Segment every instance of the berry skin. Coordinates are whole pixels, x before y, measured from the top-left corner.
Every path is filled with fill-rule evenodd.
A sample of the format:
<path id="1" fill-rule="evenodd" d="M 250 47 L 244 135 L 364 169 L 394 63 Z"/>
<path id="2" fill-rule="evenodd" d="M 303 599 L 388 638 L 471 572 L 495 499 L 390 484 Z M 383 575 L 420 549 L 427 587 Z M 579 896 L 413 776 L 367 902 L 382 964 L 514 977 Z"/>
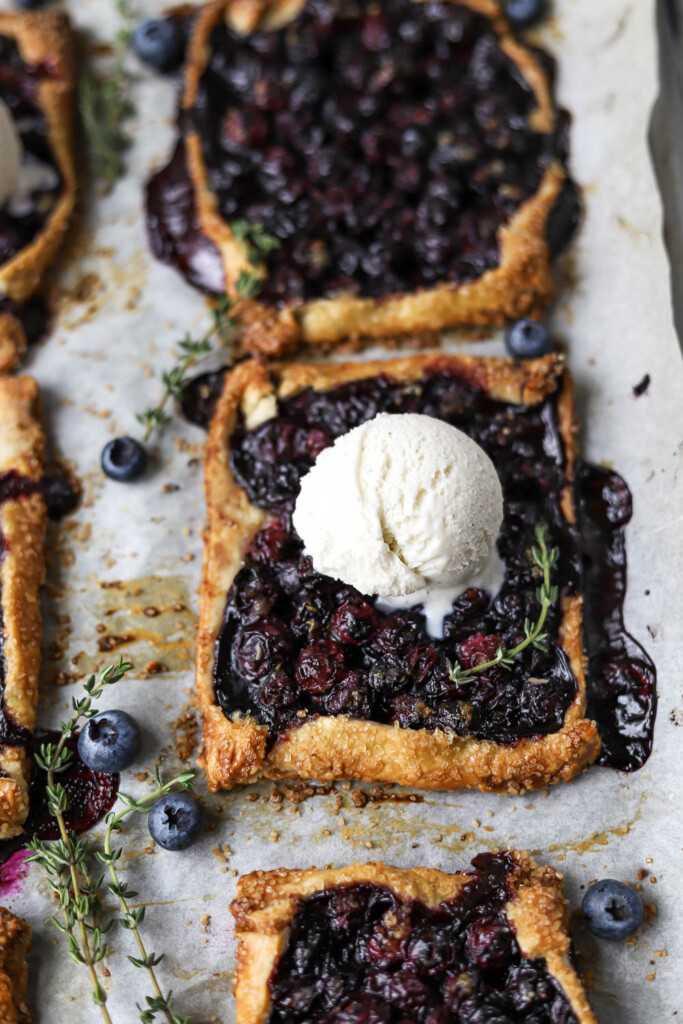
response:
<path id="1" fill-rule="evenodd" d="M 540 322 L 527 319 L 521 319 L 510 325 L 506 331 L 505 339 L 507 350 L 512 357 L 524 359 L 538 358 L 551 352 L 553 348 L 553 339 L 546 326 Z"/>
<path id="2" fill-rule="evenodd" d="M 31 10 L 38 9 L 45 6 L 46 0 L 14 0 L 17 7 L 27 10 Z"/>
<path id="3" fill-rule="evenodd" d="M 147 466 L 147 452 L 141 443 L 130 437 L 121 437 L 111 441 L 104 447 L 101 457 L 101 465 L 104 472 L 108 477 L 118 482 L 129 482 L 139 478 L 144 474 Z"/>
<path id="4" fill-rule="evenodd" d="M 495 659 L 498 649 L 505 646 L 503 639 L 495 634 L 486 634 L 476 633 L 469 636 L 460 644 L 460 660 L 464 669 L 470 669 Z"/>
<path id="5" fill-rule="evenodd" d="M 124 711 L 112 710 L 99 713 L 89 719 L 79 735 L 78 744 L 79 757 L 87 767 L 95 771 L 110 773 L 116 773 L 129 766 L 138 756 L 141 745 L 140 730 L 134 718 Z"/>
<path id="6" fill-rule="evenodd" d="M 153 806 L 148 818 L 149 833 L 156 844 L 169 851 L 178 851 L 188 848 L 202 832 L 204 824 L 204 814 L 202 806 L 191 793 L 182 792 L 169 794 L 161 799 Z"/>
<path id="7" fill-rule="evenodd" d="M 506 0 L 505 6 L 507 16 L 512 25 L 516 27 L 523 28 L 531 25 L 541 20 L 547 14 L 548 8 L 547 0 Z"/>
<path id="8" fill-rule="evenodd" d="M 589 928 L 597 937 L 615 940 L 623 939 L 632 935 L 642 926 L 644 918 L 644 909 L 642 901 L 633 888 L 620 881 L 612 879 L 604 879 L 589 887 L 582 900 L 582 911 L 587 920 Z"/>
<path id="9" fill-rule="evenodd" d="M 170 18 L 160 18 L 143 21 L 135 30 L 132 37 L 132 48 L 140 60 L 157 70 L 163 72 L 169 72 L 178 67 L 182 58 L 184 46 L 184 37 L 180 25 L 174 20 Z"/>

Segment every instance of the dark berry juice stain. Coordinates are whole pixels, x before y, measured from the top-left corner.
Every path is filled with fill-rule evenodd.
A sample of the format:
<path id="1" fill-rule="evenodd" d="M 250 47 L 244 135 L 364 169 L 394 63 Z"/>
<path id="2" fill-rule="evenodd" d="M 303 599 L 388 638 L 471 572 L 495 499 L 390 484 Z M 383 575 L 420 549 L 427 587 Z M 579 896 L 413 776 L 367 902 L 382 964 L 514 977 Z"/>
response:
<path id="1" fill-rule="evenodd" d="M 220 369 L 192 377 L 184 386 L 179 397 L 180 408 L 183 415 L 188 421 L 205 429 L 208 428 L 213 417 L 218 400 L 223 389 L 226 369 Z"/>
<path id="2" fill-rule="evenodd" d="M 50 315 L 44 299 L 40 295 L 35 295 L 20 304 L 6 297 L 0 297 L 0 318 L 4 314 L 11 314 L 19 321 L 24 331 L 27 345 L 34 345 L 45 336 L 49 325 Z"/>
<path id="3" fill-rule="evenodd" d="M 558 498 L 568 479 L 554 396 L 531 408 L 492 401 L 470 380 L 444 370 L 437 360 L 423 380 L 402 385 L 382 376 L 350 383 L 326 392 L 305 391 L 279 404 L 279 414 L 251 432 L 239 424 L 232 439 L 232 469 L 253 503 L 275 517 L 256 536 L 227 597 L 225 621 L 216 646 L 215 693 L 227 716 L 246 711 L 269 727 L 269 743 L 308 716 L 341 714 L 413 728 L 440 729 L 505 743 L 558 730 L 576 693 L 576 682 L 557 639 L 558 609 L 552 609 L 548 622 L 549 652 L 526 649 L 507 673 L 499 668 L 480 673 L 460 687 L 450 680 L 447 662 L 457 658 L 466 669 L 493 657 L 498 646 L 514 646 L 523 635 L 524 618 L 536 619 L 539 610 L 529 552 L 536 523 L 546 522 L 561 554 L 553 579 L 569 593 L 584 592 L 585 640 L 590 661 L 589 714 L 597 721 L 604 745 L 600 763 L 630 771 L 642 766 L 651 748 L 656 702 L 654 665 L 624 629 L 622 609 L 626 584 L 624 527 L 630 513 L 630 494 L 615 473 L 600 483 L 600 470 L 579 464 L 575 491 L 581 534 L 562 517 Z M 381 413 L 417 412 L 435 416 L 461 429 L 483 447 L 495 464 L 504 493 L 504 520 L 497 546 L 505 567 L 505 581 L 496 596 L 474 588 L 462 593 L 445 619 L 443 641 L 428 636 L 421 606 L 385 615 L 375 609 L 371 598 L 314 570 L 290 521 L 301 479 L 320 452 L 340 435 Z M 205 403 L 215 392 L 206 382 Z"/>
<path id="4" fill-rule="evenodd" d="M 45 469 L 41 483 L 40 489 L 45 501 L 49 518 L 53 521 L 57 521 L 71 514 L 79 505 L 82 493 L 80 483 L 68 467 L 58 462 L 49 462 Z"/>
<path id="5" fill-rule="evenodd" d="M 65 817 L 67 829 L 80 833 L 94 826 L 112 807 L 116 799 L 119 782 L 119 774 L 108 774 L 92 771 L 81 762 L 77 753 L 77 736 L 66 742 L 74 755 L 72 766 L 58 777 L 66 791 L 69 804 Z M 24 848 L 31 839 L 35 837 L 45 840 L 59 839 L 58 826 L 48 810 L 46 790 L 48 776 L 40 769 L 36 768 L 30 787 L 29 798 L 30 805 L 29 814 L 22 834 L 16 837 L 0 841 L 0 864 L 4 862 L 18 850 Z M 58 731 L 37 730 L 30 738 L 29 751 L 39 750 L 41 744 L 58 742 L 60 735 Z"/>
<path id="6" fill-rule="evenodd" d="M 150 179 L 146 187 L 147 227 L 150 246 L 155 257 L 162 262 L 173 265 L 195 287 L 206 292 L 218 294 L 224 290 L 223 264 L 219 252 L 200 230 L 193 188 L 186 169 L 184 141 L 180 139 L 168 164 Z"/>
<path id="7" fill-rule="evenodd" d="M 281 403 L 278 416 L 249 432 L 238 424 L 231 453 L 233 471 L 254 504 L 273 513 L 275 519 L 257 534 L 228 595 L 224 624 L 216 648 L 215 693 L 226 714 L 249 712 L 269 727 L 269 741 L 307 716 L 344 714 L 410 728 L 440 729 L 505 742 L 558 731 L 577 688 L 565 654 L 557 641 L 558 607 L 552 609 L 548 619 L 549 651 L 526 648 L 509 672 L 496 667 L 459 686 L 450 679 L 448 661 L 457 658 L 467 668 L 493 657 L 498 646 L 515 646 L 524 636 L 524 620 L 538 617 L 537 581 L 529 555 L 537 522 L 545 521 L 562 554 L 553 577 L 570 591 L 578 589 L 580 566 L 574 535 L 560 511 L 559 496 L 567 481 L 554 398 L 529 409 L 492 401 L 473 382 L 437 367 L 420 382 L 400 384 L 382 376 L 350 383 L 326 392 L 305 391 Z M 370 597 L 315 571 L 290 520 L 301 477 L 310 469 L 318 453 L 337 437 L 380 412 L 416 412 L 439 417 L 468 433 L 491 457 L 500 476 L 505 502 L 504 521 L 498 545 L 505 567 L 505 582 L 496 596 L 474 588 L 459 596 L 446 620 L 443 641 L 428 636 L 421 606 L 387 615 L 376 611 Z"/>
<path id="8" fill-rule="evenodd" d="M 504 911 L 511 894 L 506 879 L 513 864 L 507 854 L 484 854 L 473 859 L 474 871 L 459 896 L 433 909 L 416 900 L 400 899 L 389 887 L 350 883 L 300 900 L 285 947 L 278 958 L 269 981 L 271 1003 L 268 1024 L 445 1024 L 455 1020 L 470 1024 L 576 1024 L 576 1018 L 561 988 L 550 974 L 543 959 L 526 959 L 522 954 L 513 929 Z"/>
<path id="9" fill-rule="evenodd" d="M 625 481 L 616 472 L 581 462 L 577 465 L 575 489 L 581 535 L 580 539 L 584 573 L 584 627 L 589 660 L 588 691 L 588 715 L 596 721 L 602 741 L 602 748 L 598 763 L 626 771 L 633 771 L 641 768 L 651 754 L 657 703 L 655 666 L 646 652 L 625 629 L 623 611 L 627 582 L 625 529 L 632 515 L 631 495 Z"/>
<path id="10" fill-rule="evenodd" d="M 566 161 L 568 117 L 560 116 L 554 134 L 533 131 L 528 118 L 535 106 L 534 92 L 502 48 L 487 19 L 456 3 L 387 0 L 380 8 L 339 0 L 309 0 L 296 18 L 280 29 L 240 36 L 223 19 L 211 34 L 209 59 L 192 109 L 183 115 L 183 128 L 199 131 L 210 184 L 224 220 L 258 223 L 281 243 L 266 259 L 268 275 L 259 299 L 277 305 L 343 292 L 378 297 L 446 282 L 457 285 L 477 278 L 499 263 L 498 232 L 536 189 L 551 160 Z M 202 287 L 214 290 L 214 261 L 201 248 L 184 155 L 181 147 L 148 189 L 148 222 L 154 251 Z M 549 245 L 554 252 L 566 243 L 581 214 L 576 187 L 566 186 L 549 227 Z M 196 271 L 195 253 L 212 265 L 208 280 Z M 542 60 L 552 71 L 552 60 L 543 54 Z"/>
<path id="11" fill-rule="evenodd" d="M 0 474 L 0 504 L 8 500 L 17 500 L 41 493 L 45 501 L 49 518 L 53 520 L 59 520 L 74 511 L 80 502 L 81 489 L 78 481 L 67 467 L 57 462 L 52 462 L 47 465 L 40 481 L 22 475 L 13 470 Z"/>
<path id="12" fill-rule="evenodd" d="M 46 118 L 38 103 L 38 83 L 54 73 L 48 65 L 28 65 L 22 60 L 15 42 L 10 38 L 0 35 L 0 97 L 9 108 L 21 139 L 24 154 L 50 166 L 54 171 L 54 187 L 33 192 L 22 209 L 10 208 L 8 204 L 0 207 L 0 264 L 9 260 L 30 243 L 43 228 L 57 200 L 62 187 L 62 181 L 49 140 Z"/>

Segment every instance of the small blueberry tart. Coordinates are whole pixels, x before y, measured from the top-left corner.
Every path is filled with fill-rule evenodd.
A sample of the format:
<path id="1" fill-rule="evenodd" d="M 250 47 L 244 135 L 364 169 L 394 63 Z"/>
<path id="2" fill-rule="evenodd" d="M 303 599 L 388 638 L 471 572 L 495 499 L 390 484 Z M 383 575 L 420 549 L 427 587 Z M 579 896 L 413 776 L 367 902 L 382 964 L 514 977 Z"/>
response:
<path id="1" fill-rule="evenodd" d="M 255 872 L 240 879 L 232 908 L 238 945 L 238 965 L 235 988 L 238 1024 L 421 1024 L 516 1022 L 520 1024 L 598 1024 L 573 963 L 561 874 L 549 867 L 538 866 L 523 853 L 507 852 L 481 854 L 473 859 L 473 869 L 452 874 L 424 868 L 398 869 L 379 863 L 355 864 L 339 869 Z"/>
<path id="2" fill-rule="evenodd" d="M 171 161 L 148 185 L 148 225 L 153 251 L 207 291 L 236 293 L 239 276 L 258 265 L 259 296 L 242 304 L 242 343 L 246 349 L 279 355 L 303 342 L 326 346 L 350 337 L 386 338 L 396 334 L 431 332 L 459 324 L 488 325 L 543 313 L 553 295 L 550 260 L 568 240 L 581 214 L 578 193 L 567 172 L 568 115 L 556 107 L 553 92 L 553 61 L 548 55 L 528 46 L 513 32 L 496 0 L 386 0 L 376 5 L 359 5 L 348 0 L 314 0 L 293 4 L 280 0 L 250 5 L 234 0 L 202 7 L 192 28 L 185 66 L 179 141 Z"/>

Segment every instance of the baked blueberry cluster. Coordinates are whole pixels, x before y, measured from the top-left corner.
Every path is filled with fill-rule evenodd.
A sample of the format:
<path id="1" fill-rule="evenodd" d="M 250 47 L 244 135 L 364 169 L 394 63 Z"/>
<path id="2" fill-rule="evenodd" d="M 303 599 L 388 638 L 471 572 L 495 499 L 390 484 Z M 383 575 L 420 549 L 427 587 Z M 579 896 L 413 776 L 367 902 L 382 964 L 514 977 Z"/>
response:
<path id="1" fill-rule="evenodd" d="M 381 5 L 345 0 L 309 0 L 296 18 L 281 29 L 241 36 L 222 19 L 211 35 L 209 60 L 187 123 L 199 132 L 211 184 L 224 220 L 257 223 L 281 245 L 266 257 L 268 275 L 259 299 L 278 305 L 349 291 L 375 297 L 432 286 L 440 281 L 458 284 L 474 279 L 499 264 L 498 231 L 536 189 L 552 157 L 566 158 L 566 135 L 563 117 L 556 133 L 536 132 L 529 119 L 537 101 L 526 79 L 503 49 L 489 20 L 468 7 L 453 2 L 388 0 Z"/>
<path id="2" fill-rule="evenodd" d="M 226 714 L 248 712 L 269 727 L 269 740 L 314 715 L 346 715 L 413 728 L 440 729 L 506 742 L 559 730 L 578 685 L 557 639 L 559 608 L 553 606 L 548 621 L 549 650 L 525 649 L 509 671 L 497 666 L 459 683 L 452 680 L 448 664 L 457 658 L 465 669 L 491 659 L 499 646 L 512 647 L 524 637 L 524 620 L 538 618 L 537 581 L 529 554 L 536 524 L 545 521 L 562 554 L 553 579 L 572 590 L 578 581 L 578 558 L 573 530 L 560 512 L 559 495 L 566 482 L 565 461 L 554 397 L 529 408 L 491 401 L 475 383 L 436 366 L 422 381 L 403 384 L 382 376 L 346 384 L 326 392 L 305 391 L 281 403 L 278 415 L 252 431 L 239 426 L 233 437 L 231 461 L 237 479 L 255 505 L 272 513 L 273 519 L 257 534 L 228 594 L 225 617 L 216 652 L 215 693 Z M 497 595 L 470 588 L 457 599 L 445 621 L 442 641 L 427 635 L 421 606 L 384 615 L 375 608 L 371 597 L 315 571 L 290 521 L 301 478 L 321 451 L 337 437 L 380 412 L 417 412 L 439 417 L 468 433 L 492 458 L 500 477 L 506 504 L 498 547 L 505 566 L 505 580 Z"/>
<path id="3" fill-rule="evenodd" d="M 476 869 L 458 897 L 431 909 L 419 901 L 400 899 L 389 888 L 368 884 L 347 885 L 307 897 L 298 906 L 284 950 L 279 957 L 270 980 L 271 1007 L 268 1024 L 444 1024 L 575 1024 L 576 1018 L 566 998 L 541 959 L 525 960 L 504 910 L 510 895 L 506 878 L 512 865 L 509 854 L 482 854 L 473 861 Z"/>
<path id="4" fill-rule="evenodd" d="M 0 97 L 9 108 L 20 137 L 24 153 L 50 167 L 54 173 L 50 176 L 51 184 L 42 183 L 39 189 L 29 194 L 19 206 L 6 204 L 0 208 L 0 264 L 7 261 L 32 242 L 44 226 L 62 185 L 61 176 L 55 162 L 48 134 L 46 118 L 38 103 L 38 84 L 50 74 L 48 67 L 28 65 L 23 61 L 13 40 L 0 34 Z"/>

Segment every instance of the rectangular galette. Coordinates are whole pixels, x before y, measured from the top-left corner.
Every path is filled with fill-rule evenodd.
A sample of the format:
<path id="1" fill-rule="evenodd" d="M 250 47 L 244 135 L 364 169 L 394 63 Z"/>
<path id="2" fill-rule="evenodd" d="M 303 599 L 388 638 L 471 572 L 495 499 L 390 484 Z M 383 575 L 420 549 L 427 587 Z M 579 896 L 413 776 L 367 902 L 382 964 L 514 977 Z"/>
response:
<path id="1" fill-rule="evenodd" d="M 526 362 L 499 359 L 432 355 L 349 364 L 269 364 L 257 358 L 244 362 L 227 375 L 212 421 L 205 462 L 208 520 L 203 571 L 196 676 L 198 698 L 204 715 L 204 764 L 213 790 L 262 778 L 353 779 L 399 783 L 429 789 L 475 788 L 512 793 L 572 778 L 596 758 L 601 745 L 595 724 L 587 719 L 580 568 L 574 530 L 573 478 L 576 432 L 571 384 L 561 356 Z M 380 413 L 418 412 L 443 419 L 471 436 L 491 457 L 503 487 L 504 516 L 497 549 L 504 565 L 504 582 L 496 594 L 472 587 L 457 598 L 444 621 L 443 640 L 428 635 L 421 606 L 385 614 L 374 605 L 373 597 L 315 571 L 291 522 L 301 479 L 320 452 L 337 437 Z M 542 521 L 559 553 L 551 578 L 559 593 L 546 619 L 547 651 L 528 646 L 510 665 L 483 670 L 463 683 L 450 670 L 456 661 L 466 668 L 492 657 L 499 647 L 512 648 L 524 635 L 526 621 L 539 618 L 539 572 L 531 556 L 536 527 Z"/>
<path id="2" fill-rule="evenodd" d="M 255 872 L 240 879 L 232 909 L 239 946 L 236 982 L 237 1024 L 446 1024 L 450 1022 L 540 1024 L 598 1024 L 572 963 L 562 876 L 552 868 L 538 866 L 524 854 L 509 851 L 475 856 L 472 870 L 452 874 L 424 868 L 401 870 L 377 862 L 324 870 Z"/>
<path id="3" fill-rule="evenodd" d="M 29 972 L 27 958 L 30 952 L 31 930 L 26 921 L 17 917 L 8 910 L 0 906 L 0 1023 L 5 1024 L 30 1024 L 31 1016 L 26 1000 Z"/>
<path id="4" fill-rule="evenodd" d="M 4 204 L 0 198 L 0 372 L 17 366 L 27 342 L 41 333 L 45 314 L 37 300 L 32 300 L 46 271 L 53 261 L 70 223 L 76 197 L 76 176 L 74 160 L 74 58 L 69 21 L 65 14 L 55 12 L 0 12 L 0 114 L 13 124 L 20 141 L 21 155 L 18 183 Z"/>
<path id="5" fill-rule="evenodd" d="M 26 747 L 35 724 L 41 644 L 41 615 L 39 593 L 45 574 L 44 543 L 47 513 L 41 490 L 44 467 L 44 439 L 37 384 L 30 377 L 0 378 L 0 691 L 0 839 L 20 834 L 28 812 L 28 793 L 32 759 Z"/>
<path id="6" fill-rule="evenodd" d="M 456 324 L 501 324 L 505 319 L 541 313 L 553 295 L 550 259 L 565 244 L 580 215 L 578 194 L 566 171 L 568 117 L 554 106 L 552 59 L 515 38 L 496 0 L 386 0 L 369 6 L 348 0 L 266 0 L 254 3 L 219 0 L 202 7 L 192 28 L 185 72 L 180 143 L 170 164 L 153 179 L 148 189 L 150 239 L 155 252 L 205 289 L 236 294 L 241 274 L 254 271 L 259 279 L 258 297 L 243 303 L 243 343 L 247 349 L 277 355 L 293 350 L 299 341 L 323 345 L 354 337 L 382 337 L 436 330 Z"/>

